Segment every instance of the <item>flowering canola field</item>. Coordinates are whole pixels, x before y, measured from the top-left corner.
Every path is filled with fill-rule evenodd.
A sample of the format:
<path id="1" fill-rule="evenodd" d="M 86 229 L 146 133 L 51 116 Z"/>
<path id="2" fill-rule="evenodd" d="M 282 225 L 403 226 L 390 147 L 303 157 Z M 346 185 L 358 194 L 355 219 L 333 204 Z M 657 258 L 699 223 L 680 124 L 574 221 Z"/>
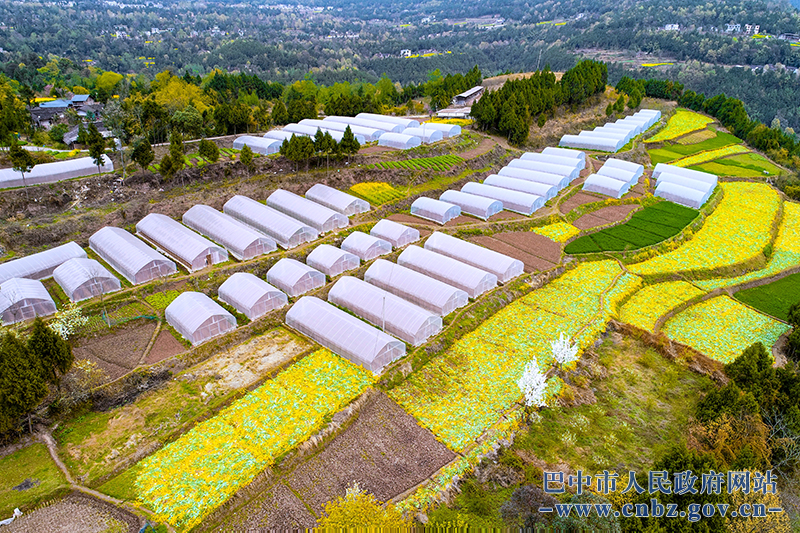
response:
<path id="1" fill-rule="evenodd" d="M 579 234 L 581 230 L 570 224 L 563 222 L 556 223 L 534 228 L 531 231 L 540 235 L 547 237 L 556 242 L 565 242 L 574 236 Z"/>
<path id="2" fill-rule="evenodd" d="M 306 439 L 322 425 L 325 417 L 341 408 L 363 392 L 373 381 L 371 374 L 326 350 L 319 350 L 300 361 L 212 418 L 199 424 L 189 432 L 144 460 L 135 484 L 140 499 L 162 519 L 179 528 L 191 528 L 281 455 Z"/>
<path id="3" fill-rule="evenodd" d="M 365 182 L 356 184 L 351 187 L 350 191 L 363 198 L 373 205 L 380 205 L 404 197 L 404 194 L 387 183 L 381 182 Z"/>
<path id="4" fill-rule="evenodd" d="M 701 295 L 704 291 L 685 281 L 675 281 L 671 282 L 661 283 L 648 286 L 635 293 L 623 307 L 620 313 L 620 320 L 653 333 L 656 321 L 672 309 L 694 297 Z"/>
<path id="5" fill-rule="evenodd" d="M 665 129 L 645 141 L 647 143 L 659 142 L 676 138 L 695 131 L 705 129 L 708 124 L 714 122 L 714 119 L 686 110 L 678 110 L 669 120 Z"/>
<path id="6" fill-rule="evenodd" d="M 638 275 L 660 274 L 717 268 L 737 264 L 757 256 L 771 240 L 770 228 L 780 206 L 780 198 L 772 188 L 764 184 L 744 182 L 728 182 L 720 184 L 724 191 L 724 197 L 713 213 L 707 218 L 703 227 L 685 244 L 673 251 L 630 266 L 629 270 Z"/>
<path id="7" fill-rule="evenodd" d="M 746 348 L 756 342 L 762 342 L 768 350 L 789 327 L 785 324 L 751 309 L 727 296 L 721 296 L 699 303 L 678 314 L 666 323 L 663 330 L 669 338 L 692 347 L 711 358 L 726 364 L 732 362 Z"/>
<path id="8" fill-rule="evenodd" d="M 550 342 L 562 332 L 571 337 L 580 334 L 575 340 L 585 349 L 603 328 L 610 314 L 607 309 L 629 292 L 637 289 L 641 281 L 635 276 L 621 276 L 622 271 L 615 261 L 584 262 L 552 282 L 509 305 L 455 343 L 452 348 L 432 361 L 401 385 L 390 392 L 390 396 L 453 450 L 462 451 L 497 420 L 500 412 L 512 406 L 522 397 L 517 382 L 527 361 L 535 357 L 541 369 L 546 370 L 553 365 Z M 618 276 L 617 285 L 604 296 L 604 309 L 600 309 L 601 294 L 610 288 Z"/>
<path id="9" fill-rule="evenodd" d="M 732 278 L 720 278 L 696 281 L 696 284 L 709 291 L 721 287 L 727 287 L 754 280 L 772 276 L 790 268 L 800 266 L 800 204 L 789 202 L 784 202 L 784 213 L 778 235 L 773 246 L 773 252 L 765 268 L 740 276 Z"/>
<path id="10" fill-rule="evenodd" d="M 749 152 L 748 149 L 741 145 L 732 145 L 717 149 L 704 151 L 684 158 L 682 158 L 670 164 L 681 167 L 688 167 L 715 160 L 724 157 Z"/>

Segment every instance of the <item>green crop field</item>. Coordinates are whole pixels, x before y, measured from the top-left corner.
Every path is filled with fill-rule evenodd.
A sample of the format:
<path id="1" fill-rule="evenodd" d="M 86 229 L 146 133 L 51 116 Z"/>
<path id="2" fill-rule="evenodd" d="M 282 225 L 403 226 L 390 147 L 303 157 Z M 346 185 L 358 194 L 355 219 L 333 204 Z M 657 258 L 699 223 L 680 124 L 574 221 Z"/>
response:
<path id="1" fill-rule="evenodd" d="M 580 237 L 566 246 L 565 253 L 574 254 L 593 253 L 607 251 L 620 251 L 637 249 L 656 244 L 677 234 L 699 215 L 697 211 L 664 201 L 647 207 L 634 213 L 629 221 L 621 225 L 601 230 L 593 234 Z"/>
<path id="2" fill-rule="evenodd" d="M 766 285 L 740 291 L 733 295 L 736 299 L 758 310 L 784 321 L 788 321 L 788 312 L 791 305 L 800 301 L 800 272 Z"/>
<path id="3" fill-rule="evenodd" d="M 748 153 L 719 159 L 690 167 L 695 170 L 707 172 L 721 176 L 748 177 L 752 178 L 779 175 L 782 170 L 760 154 L 752 153 Z"/>
<path id="4" fill-rule="evenodd" d="M 461 157 L 454 155 L 443 155 L 434 157 L 418 158 L 396 161 L 387 161 L 369 165 L 365 168 L 386 169 L 430 170 L 439 171 L 445 171 L 458 164 L 464 161 Z"/>
<path id="5" fill-rule="evenodd" d="M 742 142 L 738 137 L 724 132 L 716 132 L 716 137 L 694 144 L 687 144 L 671 143 L 667 144 L 662 148 L 647 150 L 653 164 L 662 163 L 666 163 L 704 151 L 717 149 Z"/>

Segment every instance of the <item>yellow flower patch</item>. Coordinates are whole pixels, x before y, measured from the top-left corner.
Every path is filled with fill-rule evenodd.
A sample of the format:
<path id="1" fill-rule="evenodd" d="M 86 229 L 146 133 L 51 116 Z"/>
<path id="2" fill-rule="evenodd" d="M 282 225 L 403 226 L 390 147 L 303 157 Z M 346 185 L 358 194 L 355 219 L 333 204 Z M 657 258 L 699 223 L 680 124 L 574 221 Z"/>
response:
<path id="1" fill-rule="evenodd" d="M 623 307 L 620 313 L 620 320 L 650 332 L 654 332 L 655 322 L 672 309 L 696 296 L 703 294 L 702 290 L 685 281 L 674 281 L 648 286 L 637 292 Z"/>
<path id="2" fill-rule="evenodd" d="M 688 110 L 679 110 L 668 120 L 667 127 L 645 141 L 647 143 L 659 142 L 676 138 L 692 132 L 705 129 L 708 124 L 714 122 L 714 119 Z"/>
<path id="3" fill-rule="evenodd" d="M 556 223 L 534 228 L 531 231 L 540 235 L 547 237 L 556 242 L 565 242 L 574 236 L 578 235 L 581 231 L 581 230 L 570 224 L 563 222 Z"/>
<path id="4" fill-rule="evenodd" d="M 268 466 L 278 457 L 306 439 L 323 425 L 325 417 L 336 411 L 361 394 L 374 380 L 371 374 L 326 350 L 319 350 L 283 372 L 212 418 L 199 424 L 189 432 L 144 460 L 135 483 L 141 501 L 157 513 L 158 518 L 180 528 L 190 529 Z"/>
<path id="5" fill-rule="evenodd" d="M 729 182 L 720 184 L 725 194 L 717 208 L 706 220 L 704 225 L 692 239 L 672 252 L 630 266 L 629 271 L 640 275 L 663 274 L 715 268 L 737 264 L 757 256 L 770 241 L 771 233 L 770 228 L 780 206 L 780 198 L 772 188 L 764 184 L 745 182 Z"/>
<path id="6" fill-rule="evenodd" d="M 709 357 L 725 364 L 732 362 L 746 348 L 756 342 L 762 342 L 768 351 L 781 335 L 789 329 L 787 325 L 751 309 L 727 296 L 720 296 L 693 306 L 669 320 L 665 325 L 663 332 L 675 341 L 688 345 Z"/>
<path id="7" fill-rule="evenodd" d="M 717 149 L 704 151 L 678 160 L 670 164 L 681 167 L 687 167 L 700 164 L 718 159 L 724 157 L 749 152 L 747 148 L 741 145 L 731 145 Z"/>
<path id="8" fill-rule="evenodd" d="M 387 183 L 379 182 L 366 182 L 353 185 L 350 190 L 352 192 L 366 200 L 373 205 L 380 205 L 403 197 L 404 194 Z"/>

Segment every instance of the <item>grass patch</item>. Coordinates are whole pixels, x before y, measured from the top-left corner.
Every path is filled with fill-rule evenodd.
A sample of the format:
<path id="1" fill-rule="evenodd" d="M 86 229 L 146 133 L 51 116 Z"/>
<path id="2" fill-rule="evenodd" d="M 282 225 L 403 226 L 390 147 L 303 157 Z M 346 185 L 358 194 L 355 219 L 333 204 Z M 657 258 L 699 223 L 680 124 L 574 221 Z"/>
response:
<path id="1" fill-rule="evenodd" d="M 155 293 L 146 297 L 145 299 L 151 306 L 160 311 L 164 311 L 180 294 L 180 292 L 176 290 L 170 290 L 163 292 Z"/>
<path id="2" fill-rule="evenodd" d="M 581 237 L 568 244 L 565 248 L 565 254 L 574 254 L 595 253 L 607 251 L 622 251 L 642 248 L 659 243 L 679 233 L 699 215 L 698 211 L 669 202 L 664 201 L 646 207 L 634 213 L 629 221 L 623 224 L 604 229 L 592 234 Z"/>
<path id="3" fill-rule="evenodd" d="M 733 296 L 738 300 L 762 312 L 784 321 L 788 321 L 788 313 L 790 306 L 800 301 L 800 272 L 765 285 L 736 292 Z"/>
<path id="4" fill-rule="evenodd" d="M 118 475 L 102 485 L 98 487 L 98 490 L 108 495 L 124 501 L 136 501 L 137 495 L 134 483 L 141 470 L 141 462 L 137 464 Z"/>
<path id="5" fill-rule="evenodd" d="M 14 508 L 19 507 L 24 511 L 47 499 L 52 498 L 59 490 L 67 487 L 66 480 L 51 458 L 45 445 L 41 443 L 35 443 L 0 459 L 0 516 L 6 518 L 12 514 Z M 14 487 L 18 487 L 24 483 L 31 486 L 23 490 L 15 490 Z"/>
<path id="6" fill-rule="evenodd" d="M 721 176 L 728 176 L 753 178 L 778 175 L 782 170 L 760 154 L 754 153 L 747 153 L 718 159 L 688 168 L 707 172 Z"/>
<path id="7" fill-rule="evenodd" d="M 714 137 L 694 144 L 670 143 L 661 148 L 651 150 L 647 150 L 653 164 L 661 163 L 665 163 L 693 155 L 704 151 L 713 150 L 736 144 L 740 144 L 742 140 L 735 136 L 724 132 L 715 132 Z"/>
<path id="8" fill-rule="evenodd" d="M 459 156 L 449 154 L 440 156 L 417 158 L 404 160 L 380 162 L 364 167 L 370 169 L 397 169 L 418 170 L 447 171 L 453 166 L 461 163 L 465 160 Z"/>

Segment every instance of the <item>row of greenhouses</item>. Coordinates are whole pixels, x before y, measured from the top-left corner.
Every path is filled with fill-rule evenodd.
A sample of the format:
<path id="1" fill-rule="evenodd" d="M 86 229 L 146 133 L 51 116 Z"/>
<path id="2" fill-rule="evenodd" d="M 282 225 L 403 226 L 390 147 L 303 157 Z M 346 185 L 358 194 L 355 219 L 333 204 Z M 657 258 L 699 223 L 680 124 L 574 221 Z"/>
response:
<path id="1" fill-rule="evenodd" d="M 699 209 L 710 197 L 717 185 L 717 175 L 661 163 L 656 165 L 652 176 L 656 181 L 655 195 L 684 206 Z"/>
<path id="2" fill-rule="evenodd" d="M 93 174 L 113 172 L 114 168 L 113 162 L 107 155 L 103 155 L 101 166 L 96 165 L 92 157 L 85 157 L 35 165 L 30 171 L 23 174 L 12 168 L 0 169 L 0 189 L 18 187 L 23 187 L 40 184 L 54 183 L 65 180 L 93 175 Z"/>
<path id="3" fill-rule="evenodd" d="M 617 159 L 609 158 L 597 173 L 588 176 L 583 186 L 583 190 L 594 192 L 615 198 L 620 198 L 627 193 L 630 188 L 635 185 L 643 174 L 644 168 L 642 165 L 635 163 Z"/>
<path id="4" fill-rule="evenodd" d="M 636 136 L 650 129 L 661 117 L 660 111 L 649 109 L 643 109 L 632 115 L 596 128 L 590 131 L 583 130 L 577 135 L 563 135 L 559 143 L 560 147 L 602 151 L 616 153 Z"/>

